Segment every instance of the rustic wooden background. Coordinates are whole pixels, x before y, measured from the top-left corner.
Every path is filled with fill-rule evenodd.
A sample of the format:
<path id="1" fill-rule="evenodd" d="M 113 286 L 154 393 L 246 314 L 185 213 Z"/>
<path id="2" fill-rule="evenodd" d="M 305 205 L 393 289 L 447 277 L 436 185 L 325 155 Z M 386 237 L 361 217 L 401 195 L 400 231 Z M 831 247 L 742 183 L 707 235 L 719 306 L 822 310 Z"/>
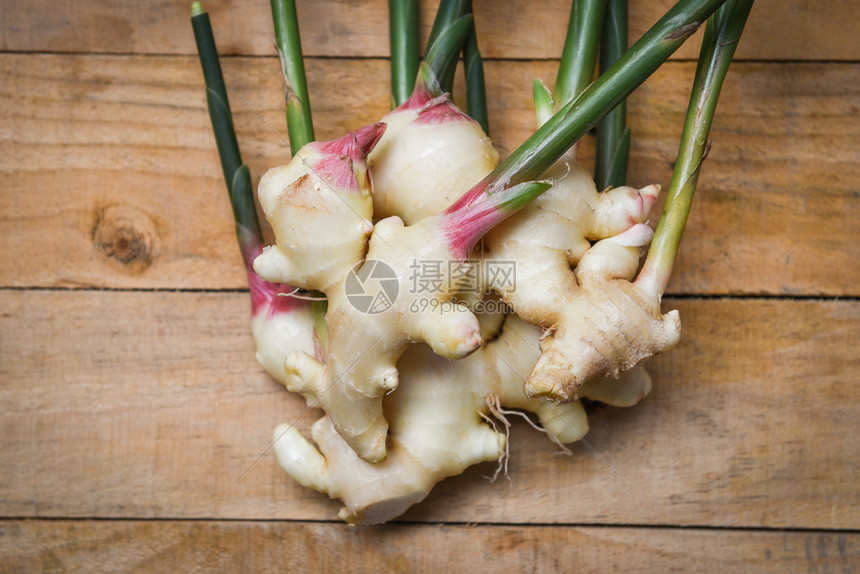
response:
<path id="1" fill-rule="evenodd" d="M 248 323 L 249 301 L 209 122 L 188 17 L 188 2 L 0 0 L 0 384 L 0 572 L 333 570 L 338 571 L 769 571 L 857 572 L 860 568 L 860 408 L 860 295 L 858 119 L 860 104 L 860 4 L 852 0 L 758 0 L 727 82 L 712 133 L 713 144 L 665 308 L 681 309 L 685 340 L 674 352 L 651 362 L 655 391 L 635 409 L 604 409 L 592 415 L 588 441 L 631 487 L 581 444 L 568 458 L 526 425 L 515 425 L 509 479 L 488 484 L 489 465 L 446 481 L 395 525 L 354 529 L 336 521 L 337 503 L 294 484 L 266 451 L 274 424 L 296 418 L 303 407 L 255 365 Z M 379 118 L 388 109 L 387 19 L 385 1 L 305 0 L 298 3 L 318 136 L 325 139 Z M 476 14 L 488 78 L 492 134 L 504 155 L 530 134 L 530 78 L 553 80 L 570 0 L 476 1 Z M 211 14 L 227 80 L 248 104 L 232 98 L 240 145 L 255 177 L 288 158 L 268 1 L 205 3 Z M 633 141 L 630 181 L 635 185 L 669 182 L 700 35 L 629 99 Z M 631 38 L 636 39 L 671 3 L 631 0 Z M 424 1 L 422 32 L 426 37 L 436 4 Z"/>

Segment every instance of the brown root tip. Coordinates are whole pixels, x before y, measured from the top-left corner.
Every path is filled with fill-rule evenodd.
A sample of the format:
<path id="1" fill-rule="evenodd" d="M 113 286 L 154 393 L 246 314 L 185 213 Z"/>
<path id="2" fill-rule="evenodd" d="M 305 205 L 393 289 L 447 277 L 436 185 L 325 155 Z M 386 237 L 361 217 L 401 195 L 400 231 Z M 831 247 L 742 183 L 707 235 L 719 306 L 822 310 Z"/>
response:
<path id="1" fill-rule="evenodd" d="M 545 398 L 563 403 L 569 402 L 577 398 L 577 391 L 579 387 L 576 383 L 574 375 L 569 370 L 562 368 L 549 368 L 538 371 L 533 371 L 527 380 L 524 389 L 526 396 L 533 398 Z"/>

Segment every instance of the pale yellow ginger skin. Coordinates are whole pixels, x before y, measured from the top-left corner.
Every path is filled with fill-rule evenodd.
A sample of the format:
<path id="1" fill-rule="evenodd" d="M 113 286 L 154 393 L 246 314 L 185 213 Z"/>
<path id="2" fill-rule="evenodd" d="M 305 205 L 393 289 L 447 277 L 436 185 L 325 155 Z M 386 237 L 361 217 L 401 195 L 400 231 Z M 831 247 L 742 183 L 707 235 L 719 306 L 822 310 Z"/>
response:
<path id="1" fill-rule="evenodd" d="M 279 282 L 281 277 L 297 275 L 296 266 L 304 269 L 302 281 L 331 282 L 331 276 L 352 265 L 361 258 L 363 246 L 371 228 L 372 204 L 366 178 L 366 169 L 359 166 L 355 173 L 360 193 L 339 193 L 307 167 L 323 156 L 315 146 L 305 146 L 288 165 L 272 168 L 262 177 L 258 189 L 258 198 L 275 233 L 276 245 L 266 247 L 253 263 L 258 274 L 261 269 L 267 280 Z M 317 343 L 314 337 L 314 319 L 310 305 L 296 307 L 287 312 L 270 312 L 269 303 L 256 311 L 251 320 L 251 331 L 256 344 L 256 360 L 266 371 L 281 383 L 287 382 L 284 367 L 286 357 L 294 351 L 317 354 Z M 328 237 L 318 253 L 308 252 L 302 242 L 292 240 L 313 230 L 313 223 L 336 226 L 343 231 L 341 235 Z M 286 212 L 300 210 L 305 216 L 291 220 L 285 217 Z"/>
<path id="2" fill-rule="evenodd" d="M 492 229 L 485 239 L 488 260 L 517 261 L 515 289 L 496 288 L 523 320 L 548 330 L 541 342 L 542 354 L 526 384 L 525 391 L 530 396 L 546 396 L 559 402 L 575 399 L 582 385 L 594 377 L 617 377 L 650 356 L 676 345 L 680 328 L 676 312 L 664 318 L 660 314 L 660 297 L 641 294 L 630 282 L 638 265 L 640 247 L 650 242 L 651 232 L 644 224 L 659 192 L 656 185 L 637 190 L 628 187 L 614 188 L 598 194 L 592 178 L 575 162 L 575 150 L 571 150 L 548 172 L 554 179 L 554 186 L 521 212 Z M 616 393 L 628 397 L 618 402 L 628 403 L 636 396 L 647 394 L 650 384 L 638 371 L 618 386 Z M 569 267 L 577 264 L 576 275 Z"/>
<path id="3" fill-rule="evenodd" d="M 617 377 L 653 355 L 671 350 L 680 340 L 680 319 L 677 311 L 661 314 L 660 307 L 661 293 L 648 291 L 637 283 L 631 283 L 638 266 L 640 247 L 651 240 L 650 229 L 640 224 L 623 234 L 600 241 L 585 254 L 576 269 L 576 280 L 579 286 L 564 303 L 548 335 L 541 340 L 541 355 L 526 383 L 525 389 L 528 396 L 545 396 L 562 402 L 577 397 L 583 384 L 594 376 Z"/>
<path id="4" fill-rule="evenodd" d="M 636 405 L 649 394 L 652 388 L 652 382 L 649 374 L 643 366 L 638 365 L 625 372 L 621 373 L 619 379 L 608 377 L 594 377 L 585 382 L 578 392 L 579 397 L 601 402 L 610 406 L 619 407 L 630 407 Z"/>
<path id="5" fill-rule="evenodd" d="M 541 259 L 540 255 L 552 252 L 562 252 L 570 264 L 574 266 L 591 246 L 590 242 L 606 238 L 623 232 L 635 224 L 646 222 L 650 211 L 660 191 L 658 186 L 649 186 L 640 190 L 629 187 L 612 188 L 599 194 L 591 176 L 576 162 L 574 152 L 570 150 L 549 170 L 545 177 L 553 182 L 553 186 L 520 212 L 504 221 L 486 235 L 485 242 L 492 258 L 503 259 L 495 252 L 513 251 L 517 248 L 505 244 L 516 243 L 524 248 L 541 250 L 530 258 L 527 251 L 515 251 L 521 262 Z"/>
<path id="6" fill-rule="evenodd" d="M 286 379 L 289 390 L 313 397 L 328 414 L 339 433 L 362 458 L 375 463 L 385 459 L 387 424 L 382 413 L 382 396 L 398 387 L 397 359 L 411 342 L 426 342 L 440 355 L 458 360 L 480 347 L 478 319 L 461 304 L 414 312 L 413 302 L 421 295 L 405 289 L 417 261 L 448 261 L 448 246 L 431 218 L 406 228 L 398 217 L 384 219 L 375 226 L 368 245 L 372 207 L 364 162 L 354 161 L 352 166 L 359 190 L 337 190 L 314 171 L 316 147 L 312 144 L 303 148 L 288 165 L 271 170 L 262 177 L 258 192 L 263 211 L 275 231 L 276 245 L 265 248 L 254 264 L 255 271 L 266 280 L 324 292 L 328 298 L 327 324 L 330 337 L 325 367 L 308 352 L 292 352 L 286 359 Z M 346 298 L 344 285 L 351 270 L 364 259 L 386 261 L 399 279 L 401 295 L 382 313 L 368 314 L 357 309 Z M 453 299 L 457 287 L 445 278 L 440 283 L 453 289 L 433 294 L 440 305 Z"/>
<path id="7" fill-rule="evenodd" d="M 368 156 L 368 164 L 373 175 L 373 207 L 375 218 L 398 215 L 408 226 L 426 217 L 439 214 L 495 168 L 500 158 L 488 137 L 476 122 L 465 117 L 461 120 L 425 125 L 415 122 L 422 110 L 397 108 L 382 118 L 388 127 L 381 140 Z"/>
<path id="8" fill-rule="evenodd" d="M 402 106 L 386 114 L 381 121 L 388 125 L 382 138 L 368 156 L 368 164 L 373 176 L 374 217 L 378 219 L 396 215 L 408 226 L 441 213 L 494 169 L 499 161 L 499 154 L 479 124 L 464 114 L 451 101 L 447 93 L 416 109 Z M 428 109 L 448 105 L 457 118 L 452 121 L 424 124 L 415 121 Z M 482 321 L 483 337 L 490 338 L 497 334 L 505 315 L 496 312 L 494 322 Z M 457 294 L 457 300 L 468 305 L 482 298 L 483 294 L 467 290 Z"/>
<path id="9" fill-rule="evenodd" d="M 287 165 L 274 168 L 265 173 L 258 187 L 258 197 L 263 211 L 275 233 L 275 245 L 265 247 L 254 263 L 254 270 L 267 281 L 288 283 L 299 287 L 323 290 L 335 284 L 357 263 L 362 260 L 367 239 L 372 229 L 372 202 L 365 166 L 357 165 L 354 170 L 359 186 L 358 194 L 335 189 L 308 166 L 322 156 L 312 145 L 303 147 Z M 322 230 L 337 230 L 337 233 L 327 233 Z"/>
<path id="10" fill-rule="evenodd" d="M 384 462 L 371 464 L 361 459 L 340 436 L 327 415 L 316 422 L 311 433 L 316 446 L 307 441 L 295 427 L 282 425 L 275 429 L 274 449 L 279 462 L 288 474 L 304 485 L 344 501 L 341 518 L 353 524 L 376 524 L 397 517 L 414 504 L 424 499 L 436 483 L 446 477 L 460 474 L 468 467 L 481 462 L 497 460 L 506 452 L 506 435 L 490 427 L 480 415 L 491 416 L 487 395 L 498 397 L 501 406 L 535 412 L 545 429 L 564 444 L 578 440 L 588 431 L 585 413 L 578 401 L 558 406 L 544 400 L 526 398 L 522 392 L 522 382 L 540 352 L 535 345 L 539 335 L 538 329 L 510 316 L 499 339 L 461 361 L 448 361 L 435 355 L 424 345 L 410 347 L 398 363 L 403 381 L 398 390 L 385 398 L 385 410 L 391 422 L 388 456 Z"/>
<path id="11" fill-rule="evenodd" d="M 434 484 L 445 477 L 458 474 L 475 463 L 497 459 L 503 452 L 504 438 L 481 421 L 480 413 L 488 413 L 487 394 L 499 396 L 502 407 L 535 411 L 545 429 L 564 443 L 580 439 L 588 430 L 586 415 L 577 400 L 559 406 L 545 400 L 528 399 L 522 391 L 525 378 L 539 355 L 540 331 L 511 316 L 500 339 L 465 359 L 451 363 L 434 356 L 424 347 L 411 347 L 398 363 L 404 383 L 380 403 L 371 425 L 364 427 L 383 436 L 382 429 L 388 430 L 388 449 L 385 461 L 369 465 L 344 439 L 343 425 L 336 425 L 326 416 L 315 424 L 311 435 L 319 451 L 293 429 L 283 425 L 276 430 L 276 452 L 283 467 L 301 483 L 344 501 L 343 519 L 355 523 L 379 523 L 395 517 L 426 496 Z M 399 230 L 417 231 L 421 225 L 405 228 L 395 219 L 381 222 L 377 230 L 386 241 L 371 240 L 368 258 L 395 262 L 403 251 L 430 261 L 446 254 L 427 251 L 433 243 L 431 236 L 420 233 L 412 241 L 396 235 Z M 596 379 L 580 391 L 580 395 L 619 405 L 633 405 L 650 391 L 650 379 L 644 369 L 636 368 L 621 381 L 608 386 L 605 380 Z M 320 397 L 318 403 L 327 412 L 340 403 L 362 401 L 362 396 L 343 394 L 337 384 L 320 396 L 323 367 L 305 358 L 304 379 L 308 381 L 310 369 L 316 369 L 317 382 L 296 389 Z M 364 323 L 365 341 L 379 336 Z M 384 427 L 383 408 L 392 427 Z M 329 303 L 346 308 L 334 296 Z M 564 255 L 562 266 L 570 272 Z M 369 412 L 363 405 L 357 412 Z M 333 364 L 331 354 L 326 368 Z"/>
<path id="12" fill-rule="evenodd" d="M 406 347 L 413 342 L 428 341 L 436 353 L 453 358 L 462 358 L 481 344 L 476 318 L 463 306 L 451 306 L 445 314 L 437 308 L 423 313 L 409 309 L 419 295 L 406 292 L 410 268 L 418 261 L 448 260 L 449 256 L 429 215 L 440 212 L 493 168 L 499 156 L 488 153 L 460 184 L 446 183 L 447 195 L 438 199 L 439 179 L 463 158 L 449 159 L 426 175 L 431 185 L 416 203 L 413 187 L 385 194 L 383 213 L 399 204 L 411 226 L 395 216 L 378 222 L 364 254 L 371 209 L 353 196 L 339 204 L 329 198 L 315 205 L 311 194 L 325 188 L 306 184 L 303 190 L 286 191 L 293 182 L 309 175 L 297 169 L 280 178 L 262 207 L 275 228 L 278 243 L 258 259 L 257 271 L 265 278 L 325 292 L 329 300 L 328 324 L 330 343 L 325 365 L 316 360 L 308 349 L 288 355 L 282 379 L 291 391 L 299 392 L 327 413 L 311 430 L 316 447 L 288 424 L 276 428 L 274 448 L 281 466 L 300 483 L 343 500 L 342 519 L 359 524 L 385 522 L 424 498 L 437 482 L 482 461 L 498 460 L 505 453 L 505 435 L 490 427 L 480 416 L 490 414 L 487 397 L 497 397 L 500 407 L 533 411 L 546 431 L 564 444 L 578 440 L 589 430 L 585 413 L 576 397 L 591 398 L 619 406 L 633 405 L 648 393 L 652 382 L 643 368 L 634 366 L 617 381 L 595 376 L 571 394 L 531 392 L 570 402 L 559 405 L 543 397 L 528 398 L 522 388 L 539 357 L 576 352 L 558 344 L 567 340 L 553 332 L 541 338 L 542 330 L 509 315 L 500 338 L 461 360 L 450 361 L 435 355 L 425 345 Z M 517 296 L 504 296 L 535 325 L 558 328 L 563 325 L 534 319 L 547 309 L 562 306 L 569 314 L 585 312 L 565 307 L 571 294 L 583 291 L 570 269 L 590 248 L 588 241 L 626 230 L 636 217 L 644 217 L 635 202 L 653 202 L 653 198 L 625 187 L 599 196 L 589 177 L 574 165 L 554 174 L 558 181 L 590 183 L 590 188 L 562 206 L 548 191 L 524 223 L 506 226 L 516 241 L 503 241 L 498 258 L 517 261 Z M 392 265 L 402 290 L 393 307 L 374 316 L 359 312 L 347 301 L 343 286 L 346 273 L 363 257 Z M 501 315 L 483 320 L 484 337 L 496 332 Z M 455 297 L 457 287 L 446 280 L 447 291 L 432 294 L 441 302 Z M 320 247 L 339 251 L 332 261 L 320 255 L 317 239 L 325 240 Z M 316 213 L 332 210 L 318 218 L 335 236 L 322 238 Z M 278 362 L 277 353 L 264 353 L 269 368 Z"/>
<path id="13" fill-rule="evenodd" d="M 382 409 L 382 398 L 397 387 L 399 380 L 396 361 L 411 343 L 426 342 L 439 355 L 452 359 L 462 359 L 481 345 L 480 329 L 477 319 L 465 305 L 426 306 L 416 305 L 424 294 L 408 289 L 410 275 L 420 261 L 448 261 L 448 249 L 430 220 L 406 227 L 398 217 L 391 217 L 376 224 L 368 249 L 367 261 L 382 261 L 389 265 L 398 279 L 400 293 L 391 306 L 381 313 L 369 314 L 356 309 L 345 295 L 344 280 L 325 290 L 329 300 L 326 322 L 329 330 L 329 346 L 325 366 L 307 354 L 295 353 L 288 358 L 286 366 L 289 389 L 316 397 L 318 406 L 324 409 L 339 433 L 361 458 L 371 462 L 380 462 L 386 458 L 386 436 L 388 428 Z M 447 266 L 443 266 L 442 288 L 450 284 L 451 289 L 434 292 L 433 296 L 440 304 L 450 302 L 456 293 L 456 286 L 447 274 Z"/>
<path id="14" fill-rule="evenodd" d="M 256 346 L 256 360 L 264 369 L 268 373 L 282 384 L 286 384 L 286 375 L 284 367 L 287 356 L 294 351 L 299 351 L 311 354 L 315 354 L 314 323 L 313 315 L 310 306 L 292 310 L 288 313 L 269 314 L 267 309 L 262 309 L 251 318 L 251 330 Z"/>
<path id="15" fill-rule="evenodd" d="M 371 464 L 359 458 L 338 433 L 327 415 L 318 420 L 312 428 L 313 445 L 289 424 L 279 425 L 274 432 L 274 450 L 281 465 L 297 482 L 345 502 L 340 518 L 355 524 L 376 524 L 395 518 L 426 497 L 436 483 L 447 477 L 459 474 L 471 465 L 500 459 L 505 450 L 506 436 L 488 427 L 481 414 L 492 416 L 487 404 L 487 395 L 496 395 L 502 407 L 534 412 L 545 431 L 564 445 L 579 440 L 589 431 L 586 415 L 578 400 L 559 405 L 544 399 L 527 398 L 522 391 L 522 384 L 540 353 L 538 346 L 541 331 L 512 315 L 507 318 L 502 336 L 461 361 L 448 361 L 432 354 L 426 346 L 412 346 L 397 362 L 404 382 L 399 389 L 384 399 L 384 408 L 391 421 L 389 454 L 383 463 Z M 587 382 L 579 395 L 615 406 L 632 406 L 650 392 L 651 382 L 644 368 L 638 367 L 625 374 L 623 381 L 595 378 Z M 482 322 L 482 330 L 496 332 L 495 315 Z M 308 403 L 317 404 L 311 396 Z"/>
<path id="16" fill-rule="evenodd" d="M 455 299 L 463 304 L 473 312 L 479 320 L 481 340 L 486 341 L 494 339 L 500 332 L 508 311 L 508 307 L 496 293 L 491 291 L 480 291 L 484 287 L 480 285 L 476 287 L 472 286 L 462 286 Z"/>

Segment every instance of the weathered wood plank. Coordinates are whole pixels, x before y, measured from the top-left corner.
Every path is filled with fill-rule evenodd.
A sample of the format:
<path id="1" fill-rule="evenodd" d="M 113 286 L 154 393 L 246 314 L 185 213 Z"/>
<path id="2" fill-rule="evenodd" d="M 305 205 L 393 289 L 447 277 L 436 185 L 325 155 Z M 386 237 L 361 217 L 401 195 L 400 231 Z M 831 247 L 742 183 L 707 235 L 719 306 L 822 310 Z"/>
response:
<path id="1" fill-rule="evenodd" d="M 0 59 L 0 175 L 5 183 L 0 190 L 0 241 L 7 256 L 0 260 L 0 286 L 89 286 L 161 288 L 241 288 L 245 286 L 202 93 L 198 63 L 193 57 L 144 57 L 4 55 Z M 859 295 L 855 278 L 860 268 L 860 200 L 860 170 L 854 154 L 860 85 L 860 68 L 854 65 L 740 64 L 731 71 L 712 133 L 714 145 L 700 182 L 699 191 L 670 292 L 702 294 L 747 293 Z M 630 183 L 668 182 L 680 132 L 693 64 L 669 64 L 638 91 L 630 101 L 630 120 L 634 133 Z M 387 109 L 384 61 L 311 60 L 308 64 L 319 138 L 329 138 L 379 118 Z M 268 126 L 284 134 L 281 95 L 275 59 L 226 59 L 227 80 L 264 121 L 236 97 L 232 101 L 244 156 L 256 177 L 287 157 L 283 141 Z M 503 153 L 511 152 L 534 128 L 530 105 L 532 76 L 554 78 L 554 62 L 488 64 L 492 135 Z M 593 137 L 587 137 L 582 154 L 587 164 L 593 153 Z"/>
<path id="2" fill-rule="evenodd" d="M 395 572 L 426 573 L 463 571 L 496 573 L 533 571 L 644 572 L 854 572 L 860 565 L 860 533 L 816 532 L 722 531 L 691 529 L 595 527 L 404 525 L 366 528 L 320 523 L 145 521 L 12 521 L 0 522 L 0 572 L 184 572 L 201 570 L 223 572 Z"/>
<path id="3" fill-rule="evenodd" d="M 188 20 L 190 2 L 158 2 L 154 0 L 120 4 L 108 0 L 68 3 L 33 0 L 23 3 L 12 0 L 0 0 L 0 13 L 3 17 L 0 51 L 193 54 L 195 50 Z M 833 0 L 825 3 L 806 0 L 758 0 L 737 53 L 740 59 L 775 60 L 858 60 L 860 52 L 852 27 L 843 24 L 860 20 L 860 6 L 850 0 Z M 509 0 L 504 3 L 481 1 L 474 2 L 481 48 L 486 58 L 542 59 L 560 57 L 570 6 L 570 0 Z M 333 0 L 297 2 L 304 51 L 307 56 L 388 57 L 387 4 L 381 0 L 345 2 Z M 269 2 L 258 0 L 237 3 L 212 0 L 203 4 L 210 11 L 220 50 L 227 55 L 275 55 Z M 630 40 L 634 41 L 675 3 L 671 0 L 630 2 Z M 421 26 L 422 44 L 428 35 L 438 1 L 426 1 L 422 3 Z M 695 59 L 699 40 L 693 40 L 678 53 L 679 58 Z"/>
<path id="4" fill-rule="evenodd" d="M 855 348 L 860 335 L 860 305 L 855 301 L 725 300 L 668 300 L 665 307 L 681 309 L 685 337 L 677 350 L 652 362 L 653 394 L 633 409 L 605 409 L 592 415 L 588 443 L 602 458 L 575 444 L 573 457 L 554 456 L 555 446 L 524 424 L 513 428 L 510 479 L 488 484 L 484 477 L 493 467 L 476 468 L 444 483 L 404 518 L 416 521 L 642 524 L 857 529 L 860 497 L 856 473 L 860 463 L 860 444 L 856 439 L 856 406 L 860 397 L 860 361 Z M 0 423 L 5 446 L 0 452 L 0 516 L 58 517 L 334 519 L 338 505 L 297 485 L 279 470 L 270 452 L 262 457 L 276 423 L 297 420 L 305 430 L 314 416 L 303 416 L 303 402 L 281 389 L 255 366 L 247 324 L 248 296 L 241 293 L 203 293 L 0 290 Z"/>

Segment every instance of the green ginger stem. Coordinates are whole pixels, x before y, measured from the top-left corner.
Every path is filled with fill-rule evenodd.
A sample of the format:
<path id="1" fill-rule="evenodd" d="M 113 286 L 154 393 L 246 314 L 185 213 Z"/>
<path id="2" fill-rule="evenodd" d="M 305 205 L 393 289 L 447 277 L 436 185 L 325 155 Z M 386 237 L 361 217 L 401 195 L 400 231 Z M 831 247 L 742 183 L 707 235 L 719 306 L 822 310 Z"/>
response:
<path id="1" fill-rule="evenodd" d="M 451 92 L 453 85 L 457 63 L 473 21 L 471 0 L 441 0 L 428 41 L 424 58 L 424 64 L 435 79 L 435 83 L 429 83 L 425 75 L 419 71 L 419 81 L 424 83 L 426 87 L 440 92 Z"/>
<path id="2" fill-rule="evenodd" d="M 625 185 L 626 180 L 631 134 L 626 124 L 626 101 L 622 101 L 599 123 L 597 133 L 595 168 L 595 180 L 598 190 Z M 610 68 L 622 55 L 627 50 L 628 20 L 627 0 L 608 0 L 604 22 L 599 61 L 601 74 Z"/>
<path id="3" fill-rule="evenodd" d="M 305 74 L 296 8 L 294 0 L 271 0 L 271 5 L 277 48 L 279 55 L 284 91 L 287 121 L 290 144 L 294 153 L 306 144 L 315 140 L 307 84 Z"/>
<path id="4" fill-rule="evenodd" d="M 677 159 L 662 215 L 649 251 L 648 257 L 637 281 L 648 292 L 664 293 L 668 283 L 689 213 L 702 164 L 709 150 L 708 136 L 722 85 L 752 6 L 754 0 L 729 0 L 709 19 L 705 32 Z"/>
<path id="5" fill-rule="evenodd" d="M 560 108 L 584 91 L 592 81 L 597 60 L 599 41 L 606 3 L 606 0 L 573 0 L 564 47 L 553 94 L 556 108 Z"/>
<path id="6" fill-rule="evenodd" d="M 470 116 L 478 122 L 485 134 L 489 134 L 489 125 L 483 60 L 479 50 L 474 18 L 463 46 L 463 56 L 466 86 L 467 111 Z"/>
<path id="7" fill-rule="evenodd" d="M 484 189 L 491 193 L 501 188 L 539 179 L 567 150 L 612 109 L 654 72 L 725 0 L 680 0 L 604 74 L 594 82 L 579 96 L 564 106 L 492 172 L 484 179 Z"/>
<path id="8" fill-rule="evenodd" d="M 565 42 L 556 80 L 555 88 L 552 93 L 541 81 L 536 79 L 533 86 L 533 95 L 538 128 L 547 122 L 557 110 L 582 93 L 592 80 L 596 63 L 605 4 L 605 0 L 573 0 L 571 8 Z"/>
<path id="9" fill-rule="evenodd" d="M 462 17 L 472 12 L 472 0 L 441 0 L 437 10 L 427 43 L 427 49 L 437 43 L 448 27 Z"/>
<path id="10" fill-rule="evenodd" d="M 250 269 L 252 264 L 251 256 L 262 244 L 262 237 L 253 198 L 251 178 L 248 168 L 242 161 L 236 136 L 228 98 L 215 42 L 208 14 L 204 11 L 200 2 L 193 2 L 191 11 L 192 15 L 191 21 L 206 86 L 207 101 L 210 118 L 222 168 L 235 219 L 237 235 L 246 268 Z"/>
<path id="11" fill-rule="evenodd" d="M 389 30 L 391 61 L 391 85 L 392 107 L 398 106 L 407 100 L 414 87 L 420 59 L 419 52 L 419 0 L 389 0 Z"/>

